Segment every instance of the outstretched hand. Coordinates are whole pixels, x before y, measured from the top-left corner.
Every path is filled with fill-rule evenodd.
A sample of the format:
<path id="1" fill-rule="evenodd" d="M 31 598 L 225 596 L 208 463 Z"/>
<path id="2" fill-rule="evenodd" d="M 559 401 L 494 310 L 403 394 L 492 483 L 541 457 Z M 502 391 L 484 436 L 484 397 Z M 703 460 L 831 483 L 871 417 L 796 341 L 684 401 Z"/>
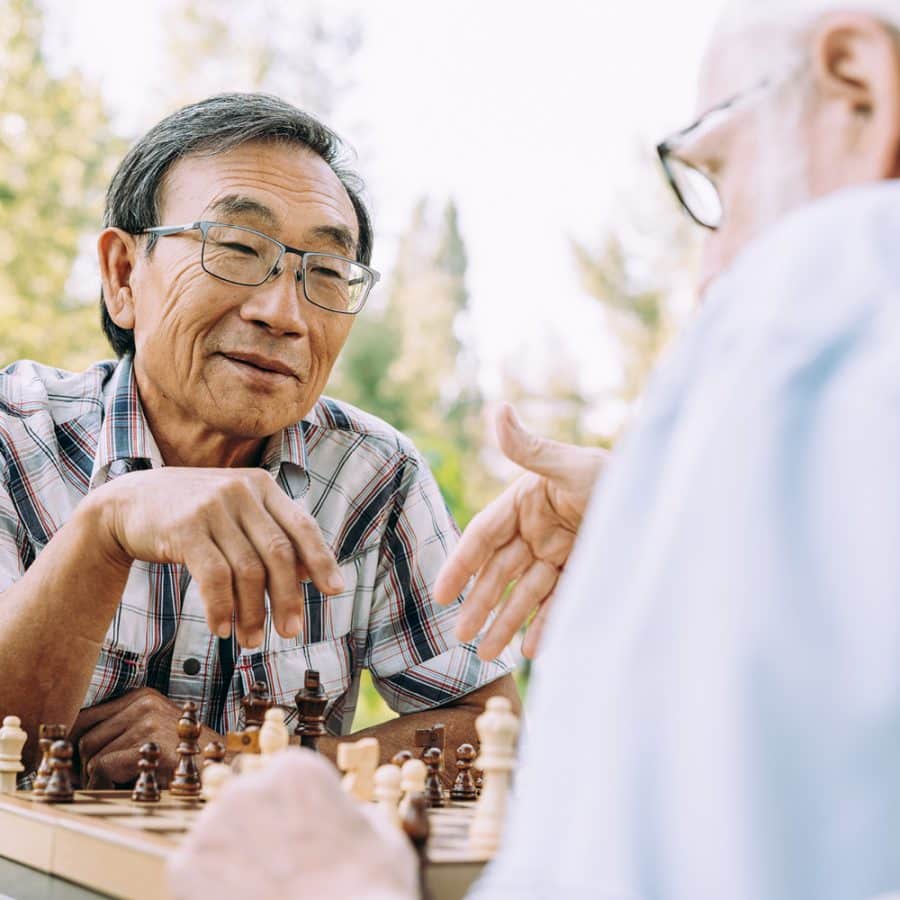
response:
<path id="1" fill-rule="evenodd" d="M 608 452 L 597 448 L 584 448 L 548 440 L 525 430 L 510 405 L 502 406 L 497 417 L 497 431 L 501 449 L 508 458 L 528 471 L 474 518 L 440 572 L 435 587 L 435 600 L 449 605 L 459 596 L 472 576 L 477 576 L 463 605 L 457 629 L 459 640 L 468 641 L 476 636 L 513 581 L 515 585 L 479 645 L 479 657 L 492 660 L 505 648 L 536 609 L 522 647 L 525 656 L 535 656 L 553 592 L 572 548 L 595 483 L 608 458 Z"/>

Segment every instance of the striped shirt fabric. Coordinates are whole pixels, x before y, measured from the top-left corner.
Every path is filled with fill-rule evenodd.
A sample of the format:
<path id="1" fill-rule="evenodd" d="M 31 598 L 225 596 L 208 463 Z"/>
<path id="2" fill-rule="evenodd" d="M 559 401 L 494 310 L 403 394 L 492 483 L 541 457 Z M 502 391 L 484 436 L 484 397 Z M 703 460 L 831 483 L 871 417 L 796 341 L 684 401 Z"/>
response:
<path id="1" fill-rule="evenodd" d="M 345 582 L 344 593 L 327 597 L 305 582 L 304 629 L 297 639 L 279 637 L 267 612 L 262 647 L 245 651 L 232 639 L 223 641 L 209 633 L 199 592 L 184 565 L 134 562 L 121 600 L 107 631 L 83 705 L 99 704 L 146 685 L 179 702 L 195 700 L 204 723 L 220 732 L 241 728 L 241 701 L 255 680 L 267 682 L 273 700 L 289 709 L 288 725 L 296 715 L 294 700 L 308 668 L 318 670 L 329 701 L 326 713 L 329 732 L 344 735 L 351 728 L 363 669 L 368 669 L 380 694 L 397 714 L 412 713 L 445 704 L 508 673 L 514 664 L 510 654 L 491 664 L 478 660 L 475 643 L 460 644 L 453 635 L 460 604 L 439 608 L 431 599 L 433 580 L 459 535 L 427 465 L 408 439 L 379 419 L 323 396 L 303 420 L 268 439 L 261 463 L 286 493 L 311 512 L 334 552 Z M 132 471 L 161 467 L 163 460 L 142 411 L 130 356 L 118 362 L 102 362 L 77 375 L 23 360 L 0 371 L 0 593 L 20 578 L 89 491 Z"/>

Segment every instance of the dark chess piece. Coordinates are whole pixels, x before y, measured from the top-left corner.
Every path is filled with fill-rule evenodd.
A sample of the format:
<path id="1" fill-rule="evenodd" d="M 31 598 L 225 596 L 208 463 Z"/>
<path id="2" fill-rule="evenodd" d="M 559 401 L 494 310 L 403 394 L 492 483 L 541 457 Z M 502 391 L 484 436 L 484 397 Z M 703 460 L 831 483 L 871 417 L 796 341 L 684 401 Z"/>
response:
<path id="1" fill-rule="evenodd" d="M 244 729 L 252 727 L 259 728 L 264 723 L 266 710 L 273 705 L 267 684 L 262 681 L 256 681 L 251 685 L 249 693 L 240 701 L 244 712 Z"/>
<path id="2" fill-rule="evenodd" d="M 36 796 L 42 796 L 52 773 L 50 762 L 50 748 L 55 741 L 66 739 L 66 727 L 60 724 L 49 725 L 41 724 L 39 728 L 39 747 L 42 753 L 42 758 L 33 783 L 33 791 Z"/>
<path id="3" fill-rule="evenodd" d="M 403 764 L 410 759 L 414 758 L 412 752 L 408 750 L 401 750 L 392 757 L 391 762 L 394 765 L 402 769 Z"/>
<path id="4" fill-rule="evenodd" d="M 426 852 L 427 845 L 430 835 L 430 824 L 427 811 L 428 807 L 428 802 L 425 796 L 420 793 L 411 794 L 402 822 L 402 826 L 416 853 L 419 865 L 419 896 L 425 900 L 431 896 L 426 886 L 425 874 L 427 857 Z"/>
<path id="5" fill-rule="evenodd" d="M 212 741 L 203 750 L 203 759 L 202 768 L 213 762 L 219 763 L 224 762 L 226 754 L 226 747 L 221 741 Z"/>
<path id="6" fill-rule="evenodd" d="M 479 799 L 482 793 L 483 783 L 483 774 L 482 770 L 477 769 L 473 769 L 476 790 L 476 794 Z"/>
<path id="7" fill-rule="evenodd" d="M 294 733 L 300 736 L 300 745 L 316 752 L 319 739 L 326 734 L 325 719 L 324 712 L 327 705 L 328 699 L 321 684 L 319 672 L 308 668 L 305 673 L 304 686 L 295 696 L 295 702 L 298 713 L 298 720 Z"/>
<path id="8" fill-rule="evenodd" d="M 50 760 L 51 774 L 41 797 L 46 803 L 71 803 L 74 799 L 74 793 L 71 782 L 73 749 L 72 744 L 66 740 L 56 740 L 50 745 Z"/>
<path id="9" fill-rule="evenodd" d="M 470 744 L 464 743 L 457 750 L 456 754 L 457 760 L 456 764 L 458 773 L 451 791 L 451 800 L 467 802 L 476 800 L 478 795 L 474 778 L 472 772 L 473 764 L 476 757 L 475 748 Z"/>
<path id="10" fill-rule="evenodd" d="M 444 788 L 441 773 L 443 762 L 443 753 L 439 748 L 433 747 L 426 750 L 423 759 L 427 768 L 424 794 L 429 806 L 433 808 L 443 807 L 445 805 Z"/>
<path id="11" fill-rule="evenodd" d="M 196 760 L 200 753 L 198 741 L 201 729 L 197 717 L 197 705 L 192 701 L 187 701 L 183 707 L 183 713 L 178 722 L 177 731 L 179 742 L 176 750 L 179 760 L 169 790 L 173 796 L 190 799 L 199 798 L 201 794 L 201 781 Z"/>
<path id="12" fill-rule="evenodd" d="M 161 752 L 159 746 L 153 742 L 148 742 L 140 746 L 139 775 L 131 796 L 132 802 L 143 803 L 159 802 L 161 795 L 157 778 L 157 772 Z"/>
<path id="13" fill-rule="evenodd" d="M 415 730 L 415 747 L 423 749 L 422 757 L 424 760 L 424 752 L 433 747 L 437 748 L 443 752 L 445 751 L 445 726 L 441 723 L 428 728 L 420 728 Z"/>

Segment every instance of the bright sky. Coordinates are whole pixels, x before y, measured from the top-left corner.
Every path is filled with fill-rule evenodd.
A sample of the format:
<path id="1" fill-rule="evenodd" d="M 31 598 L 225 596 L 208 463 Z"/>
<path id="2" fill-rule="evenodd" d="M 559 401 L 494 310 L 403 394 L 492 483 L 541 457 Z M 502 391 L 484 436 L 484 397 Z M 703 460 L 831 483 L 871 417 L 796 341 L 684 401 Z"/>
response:
<path id="1" fill-rule="evenodd" d="M 623 213 L 622 201 L 633 187 L 638 153 L 693 118 L 694 86 L 700 57 L 721 0 L 599 2 L 595 0 L 367 0 L 329 0 L 329 6 L 357 10 L 364 24 L 364 45 L 354 65 L 358 83 L 344 136 L 367 151 L 361 162 L 375 210 L 377 231 L 375 265 L 389 277 L 395 239 L 407 224 L 413 203 L 423 194 L 457 200 L 469 256 L 473 322 L 488 389 L 496 388 L 504 364 L 538 378 L 563 348 L 589 389 L 610 378 L 610 354 L 597 304 L 581 292 L 570 248 L 571 236 L 591 243 Z M 112 105 L 129 121 L 143 122 L 140 109 L 164 62 L 164 42 L 178 24 L 166 19 L 166 0 L 128 4 L 127 16 L 120 0 L 48 0 L 61 14 L 53 17 L 55 38 L 82 68 L 99 77 Z"/>

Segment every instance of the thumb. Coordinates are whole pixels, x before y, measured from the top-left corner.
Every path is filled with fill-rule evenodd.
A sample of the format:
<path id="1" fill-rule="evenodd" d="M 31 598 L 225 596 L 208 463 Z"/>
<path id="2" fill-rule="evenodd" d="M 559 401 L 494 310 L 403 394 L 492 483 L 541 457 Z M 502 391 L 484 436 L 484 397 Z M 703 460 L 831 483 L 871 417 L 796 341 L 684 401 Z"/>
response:
<path id="1" fill-rule="evenodd" d="M 540 436 L 525 428 L 510 404 L 504 402 L 498 411 L 496 419 L 497 434 L 501 450 L 512 462 L 532 472 L 554 480 L 564 489 L 580 491 L 593 484 L 606 453 L 592 448 L 584 448 L 558 442 Z"/>

